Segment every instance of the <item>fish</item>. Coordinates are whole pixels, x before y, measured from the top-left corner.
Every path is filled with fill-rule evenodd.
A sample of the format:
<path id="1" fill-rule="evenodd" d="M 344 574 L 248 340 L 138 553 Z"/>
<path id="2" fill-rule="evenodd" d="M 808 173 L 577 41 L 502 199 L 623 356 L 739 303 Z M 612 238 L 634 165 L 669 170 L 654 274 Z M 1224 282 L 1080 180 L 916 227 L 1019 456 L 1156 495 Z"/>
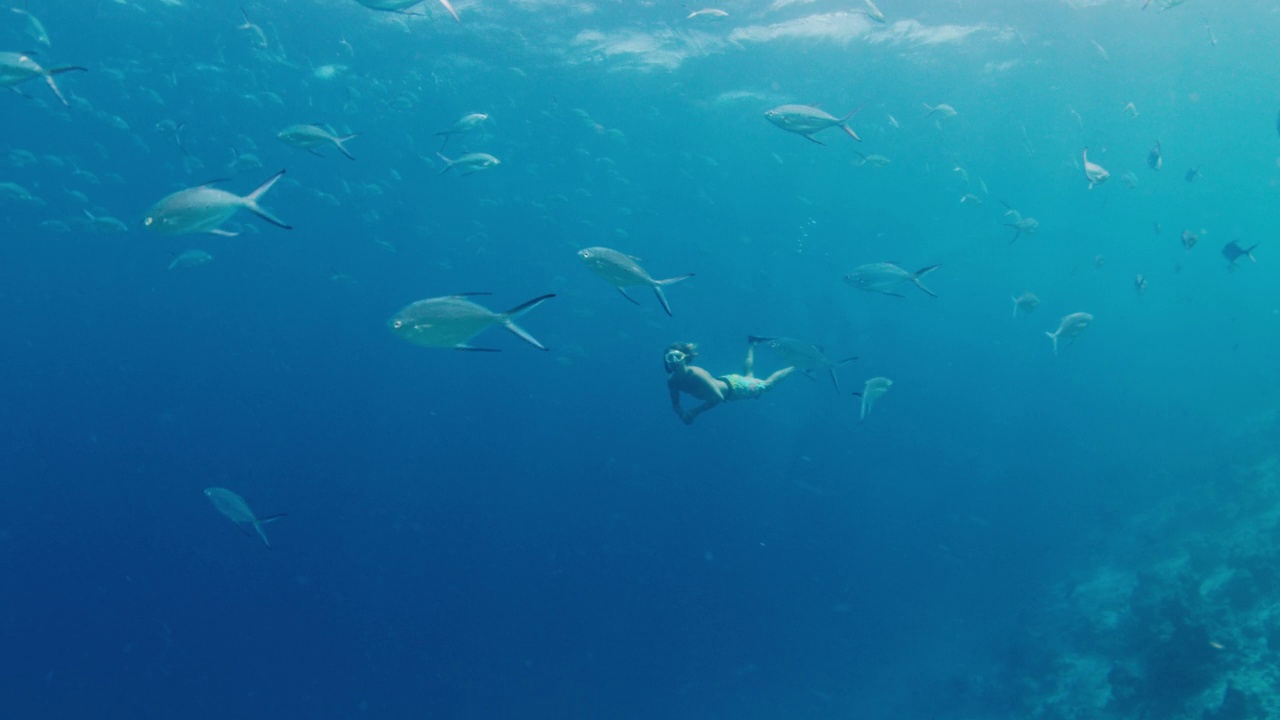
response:
<path id="1" fill-rule="evenodd" d="M 1148 284 L 1146 278 L 1141 274 L 1137 274 L 1134 281 L 1135 291 L 1140 295 L 1144 294 Z"/>
<path id="2" fill-rule="evenodd" d="M 941 118 L 948 118 L 955 117 L 958 113 L 953 107 L 946 103 L 942 103 L 935 106 L 931 106 L 926 103 L 922 103 L 927 112 L 925 118 L 937 115 Z"/>
<path id="3" fill-rule="evenodd" d="M 626 287 L 650 286 L 667 315 L 671 316 L 672 312 L 662 288 L 695 276 L 691 273 L 662 280 L 654 280 L 638 263 L 639 259 L 606 247 L 590 247 L 578 251 L 577 255 L 585 262 L 590 270 L 617 288 L 625 298 L 635 304 L 640 304 L 626 293 Z"/>
<path id="4" fill-rule="evenodd" d="M 211 254 L 203 250 L 193 249 L 175 255 L 167 268 L 169 270 L 197 267 L 209 262 L 214 258 Z"/>
<path id="5" fill-rule="evenodd" d="M 455 159 L 451 159 L 440 153 L 436 153 L 447 165 L 439 174 L 443 174 L 456 167 L 464 171 L 462 175 L 466 176 L 477 172 L 494 168 L 500 165 L 499 159 L 487 153 L 467 153 Z"/>
<path id="6" fill-rule="evenodd" d="M 1092 45 L 1094 46 L 1096 50 L 1099 54 L 1105 61 L 1109 61 L 1109 55 L 1103 46 L 1100 45 L 1097 41 L 1091 40 Z"/>
<path id="7" fill-rule="evenodd" d="M 892 291 L 904 283 L 911 283 L 930 296 L 939 297 L 921 282 L 921 278 L 941 266 L 938 265 L 927 266 L 912 274 L 892 263 L 874 263 L 860 266 L 851 273 L 843 277 L 846 282 L 861 290 L 869 292 L 877 292 L 898 297 L 904 296 Z"/>
<path id="8" fill-rule="evenodd" d="M 688 20 L 693 20 L 701 17 L 711 19 L 720 19 L 729 17 L 729 13 L 719 9 L 707 8 L 691 12 L 685 19 Z"/>
<path id="9" fill-rule="evenodd" d="M 1198 236 L 1189 230 L 1185 230 L 1181 233 L 1180 240 L 1186 250 L 1192 249 L 1198 241 Z"/>
<path id="10" fill-rule="evenodd" d="M 13 87 L 28 80 L 38 77 L 43 77 L 50 88 L 61 103 L 65 106 L 70 106 L 53 79 L 55 75 L 75 71 L 87 71 L 87 68 L 76 66 L 63 66 L 45 69 L 26 53 L 0 52 L 0 87 Z"/>
<path id="11" fill-rule="evenodd" d="M 254 46 L 265 51 L 269 46 L 267 38 L 261 27 L 252 23 L 243 7 L 240 8 L 244 23 L 236 28 L 238 30 L 245 30 L 250 32 L 254 39 Z"/>
<path id="12" fill-rule="evenodd" d="M 127 232 L 128 228 L 126 224 L 117 218 L 109 216 L 96 216 L 87 210 L 83 210 L 84 214 L 88 217 L 90 225 L 99 233 L 112 233 Z"/>
<path id="13" fill-rule="evenodd" d="M 1236 261 L 1241 257 L 1246 257 L 1252 262 L 1256 263 L 1256 258 L 1252 255 L 1252 251 L 1258 247 L 1259 242 L 1248 248 L 1244 248 L 1236 241 L 1231 241 L 1224 246 L 1221 252 L 1228 261 L 1231 266 L 1235 267 Z"/>
<path id="14" fill-rule="evenodd" d="M 1087 146 L 1082 153 L 1085 174 L 1090 183 L 1089 188 L 1091 190 L 1097 185 L 1104 183 L 1110 177 L 1110 173 L 1106 169 L 1099 165 L 1088 160 L 1087 155 Z"/>
<path id="15" fill-rule="evenodd" d="M 1147 163 L 1150 168 L 1157 171 L 1161 169 L 1162 165 L 1161 143 L 1157 140 L 1149 152 L 1147 159 Z"/>
<path id="16" fill-rule="evenodd" d="M 1139 183 L 1137 176 L 1131 171 L 1125 171 L 1121 176 L 1122 182 L 1130 189 L 1135 189 Z"/>
<path id="17" fill-rule="evenodd" d="M 866 155 L 855 150 L 855 154 L 861 159 L 854 163 L 855 167 L 861 167 L 867 165 L 876 168 L 880 168 L 888 165 L 892 162 L 888 157 L 878 154 Z"/>
<path id="18" fill-rule="evenodd" d="M 419 300 L 401 309 L 387 322 L 391 331 L 406 341 L 419 346 L 496 353 L 497 349 L 475 347 L 469 344 L 470 340 L 483 331 L 496 325 L 504 328 L 526 342 L 543 351 L 549 350 L 514 322 L 516 318 L 556 295 L 550 294 L 540 296 L 501 313 L 491 312 L 468 298 L 490 293 L 463 293 L 455 295 Z"/>
<path id="19" fill-rule="evenodd" d="M 864 420 L 871 411 L 876 401 L 893 385 L 893 381 L 886 377 L 876 377 L 866 380 L 863 391 L 852 393 L 861 398 L 860 415 L 859 423 Z"/>
<path id="20" fill-rule="evenodd" d="M 1054 355 L 1058 354 L 1058 345 L 1059 339 L 1066 340 L 1069 345 L 1087 328 L 1094 318 L 1091 314 L 1082 312 L 1067 314 L 1061 319 L 1059 327 L 1054 331 L 1045 333 L 1053 342 Z"/>
<path id="21" fill-rule="evenodd" d="M 836 373 L 836 368 L 857 360 L 856 356 L 834 361 L 827 357 L 823 348 L 817 345 L 786 337 L 766 337 L 748 336 L 748 343 L 761 344 L 773 350 L 783 362 L 808 376 L 812 370 L 827 369 L 835 387 L 839 390 L 839 383 Z"/>
<path id="22" fill-rule="evenodd" d="M 1130 101 L 1124 108 L 1124 112 L 1132 119 L 1135 119 L 1140 115 L 1134 103 Z"/>
<path id="23" fill-rule="evenodd" d="M 36 42 L 47 47 L 51 47 L 51 40 L 42 22 L 25 8 L 11 8 L 11 11 L 26 18 L 27 22 L 26 34 Z"/>
<path id="24" fill-rule="evenodd" d="M 863 108 L 856 109 L 843 117 L 837 118 L 818 108 L 802 105 L 783 105 L 764 112 L 766 119 L 781 129 L 800 135 L 811 141 L 821 145 L 826 145 L 812 136 L 830 127 L 839 127 L 856 141 L 861 142 L 861 138 L 856 133 L 847 123 Z"/>
<path id="25" fill-rule="evenodd" d="M 1005 226 L 1015 229 L 1015 233 L 1010 242 L 1011 245 L 1020 237 L 1022 233 L 1033 234 L 1037 232 L 1040 224 L 1035 218 L 1027 217 L 1023 217 L 1019 211 L 1011 207 L 1007 202 L 1001 201 L 1000 203 L 1006 207 L 1005 217 L 1013 216 L 1013 222 L 1009 223 L 1005 223 Z"/>
<path id="26" fill-rule="evenodd" d="M 479 127 L 489 119 L 489 115 L 484 113 L 470 113 L 458 119 L 447 128 L 434 134 L 438 136 L 444 136 L 444 140 L 440 149 L 442 151 L 449 140 L 453 135 L 467 133 Z"/>
<path id="27" fill-rule="evenodd" d="M 320 157 L 324 157 L 314 150 L 321 145 L 331 144 L 349 159 L 356 160 L 345 147 L 346 142 L 358 137 L 358 133 L 339 137 L 319 125 L 307 124 L 295 124 L 287 127 L 278 132 L 277 138 L 289 145 L 306 150 Z"/>
<path id="28" fill-rule="evenodd" d="M 865 16 L 874 21 L 883 24 L 887 23 L 887 18 L 879 8 L 875 4 L 872 0 L 863 0 L 867 8 L 862 12 Z"/>
<path id="29" fill-rule="evenodd" d="M 1202 176 L 1199 170 L 1199 166 L 1191 168 L 1186 172 L 1184 177 L 1187 182 L 1192 182 L 1201 177 Z"/>
<path id="30" fill-rule="evenodd" d="M 1020 309 L 1024 315 L 1034 311 L 1040 303 L 1040 299 L 1033 293 L 1029 292 L 1025 292 L 1020 295 L 1012 298 L 1013 304 L 1013 318 L 1017 319 Z"/>
<path id="31" fill-rule="evenodd" d="M 258 205 L 261 199 L 286 172 L 281 170 L 249 194 L 243 197 L 212 187 L 208 184 L 182 190 L 165 197 L 150 208 L 144 219 L 144 226 L 160 234 L 171 235 L 206 233 L 230 237 L 239 234 L 223 230 L 219 227 L 241 209 L 248 210 L 263 219 L 286 230 L 293 228 Z"/>
<path id="32" fill-rule="evenodd" d="M 212 503 L 217 510 L 238 526 L 245 524 L 251 525 L 257 533 L 266 547 L 271 550 L 271 546 L 263 529 L 263 525 L 287 516 L 283 513 L 262 517 L 256 516 L 242 497 L 231 490 L 218 487 L 211 487 L 204 490 L 204 494 Z"/>

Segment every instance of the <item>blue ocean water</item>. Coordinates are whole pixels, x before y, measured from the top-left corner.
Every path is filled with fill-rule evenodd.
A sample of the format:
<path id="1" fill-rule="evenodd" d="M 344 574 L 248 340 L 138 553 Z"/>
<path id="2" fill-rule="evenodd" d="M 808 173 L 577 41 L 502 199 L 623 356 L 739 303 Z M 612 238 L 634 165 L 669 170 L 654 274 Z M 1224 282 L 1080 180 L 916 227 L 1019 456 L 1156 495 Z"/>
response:
<path id="1" fill-rule="evenodd" d="M 44 65 L 88 68 L 55 76 L 67 107 L 36 77 L 0 99 L 0 183 L 0 211 L 0 301 L 3 305 L 0 485 L 0 711 L 5 717 L 562 718 L 1247 718 L 1273 715 L 1271 606 L 1276 598 L 1277 283 L 1273 247 L 1280 144 L 1273 46 L 1280 19 L 1270 2 L 883 2 L 884 23 L 851 0 L 725 1 L 720 20 L 675 3 L 460 0 L 457 23 L 433 0 L 399 15 L 349 0 L 250 2 L 242 7 L 222 0 L 30 0 L 47 44 L 22 13 L 0 12 L 3 45 Z M 660 360 L 668 343 L 693 340 L 713 375 L 739 371 L 749 334 L 801 338 L 843 359 L 838 391 L 823 372 L 789 378 L 756 402 L 727 403 L 686 426 L 671 411 Z M 495 327 L 475 339 L 492 354 L 415 347 L 388 330 L 388 319 L 414 300 L 466 292 L 494 311 L 556 293 L 518 322 L 551 351 L 542 353 Z M 238 236 L 156 234 L 142 225 L 149 207 L 171 193 L 208 182 L 242 195 L 287 168 L 261 204 L 294 227 L 286 232 L 242 211 L 224 226 Z M 655 277 L 696 276 L 666 289 L 671 318 L 644 287 L 628 303 L 574 254 L 593 245 L 635 254 Z M 808 104 L 850 119 L 862 142 L 829 128 L 810 141 L 769 124 L 763 112 L 784 104 Z M 939 268 L 901 297 L 861 292 L 842 279 L 864 263 Z M 490 152 L 503 164 L 472 176 L 442 171 L 440 130 L 472 111 L 491 116 L 482 128 L 450 139 L 443 153 Z M 231 488 L 261 515 L 288 514 L 265 528 L 272 550 L 219 514 L 201 491 Z M 288 147 L 275 135 L 296 122 L 330 125 L 356 158 Z M 1068 313 L 1090 312 L 1095 321 L 1055 356 L 1046 334 Z M 862 423 L 853 392 L 877 375 L 895 382 Z M 1091 190 L 1080 160 L 1084 147 L 1112 176 Z M 168 269 L 176 254 L 198 248 L 214 259 L 197 267 Z M 1010 207 L 1040 225 L 1012 243 Z M 1042 302 L 1014 319 L 1011 297 L 1029 290 Z M 1223 245 L 1260 246 L 1230 270 Z M 761 347 L 759 372 L 784 365 Z M 126 223 L 115 233 L 85 213 Z M 1146 164 L 1158 140 L 1163 168 Z"/>

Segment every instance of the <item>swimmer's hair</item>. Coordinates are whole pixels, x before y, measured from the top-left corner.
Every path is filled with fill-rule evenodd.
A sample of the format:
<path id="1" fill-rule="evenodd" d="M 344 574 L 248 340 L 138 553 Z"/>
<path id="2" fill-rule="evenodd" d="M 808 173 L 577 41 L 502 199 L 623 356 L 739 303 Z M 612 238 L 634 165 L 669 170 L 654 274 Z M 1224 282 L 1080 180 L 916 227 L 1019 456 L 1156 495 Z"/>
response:
<path id="1" fill-rule="evenodd" d="M 663 352 L 663 360 L 664 368 L 667 373 L 672 373 L 672 368 L 665 358 L 667 353 L 673 350 L 678 350 L 682 352 L 686 355 L 686 364 L 690 363 L 693 359 L 697 357 L 697 344 L 689 342 L 677 342 L 669 345 Z"/>

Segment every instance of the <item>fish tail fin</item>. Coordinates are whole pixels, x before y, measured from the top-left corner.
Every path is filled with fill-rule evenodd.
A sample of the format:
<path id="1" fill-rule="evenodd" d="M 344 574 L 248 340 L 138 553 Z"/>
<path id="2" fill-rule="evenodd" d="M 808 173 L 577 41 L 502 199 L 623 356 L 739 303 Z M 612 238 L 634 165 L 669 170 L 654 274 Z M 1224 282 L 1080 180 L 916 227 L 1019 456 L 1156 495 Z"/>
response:
<path id="1" fill-rule="evenodd" d="M 935 293 L 928 288 L 921 282 L 921 278 L 941 266 L 938 263 L 921 269 L 916 272 L 913 277 L 913 281 L 916 286 L 927 294 L 933 297 L 938 297 Z"/>
<path id="2" fill-rule="evenodd" d="M 455 162 L 445 156 L 440 152 L 436 152 L 437 156 L 446 163 L 445 169 L 441 170 L 440 174 L 443 174 L 452 168 Z M 446 134 L 446 143 L 449 137 Z"/>
<path id="3" fill-rule="evenodd" d="M 503 327 L 528 343 L 541 350 L 549 350 L 545 346 L 524 330 L 514 323 L 514 319 L 527 312 L 548 299 L 554 298 L 556 294 L 547 294 L 533 299 L 515 307 L 503 313 L 504 318 L 502 323 Z"/>
<path id="4" fill-rule="evenodd" d="M 346 149 L 345 142 L 359 137 L 359 133 L 355 133 L 334 139 L 334 143 L 338 150 L 344 155 L 351 160 L 355 160 L 354 156 Z"/>
<path id="5" fill-rule="evenodd" d="M 252 522 L 253 527 L 267 548 L 273 549 L 262 527 L 264 525 L 275 520 L 285 517 L 288 515 L 283 513 L 259 518 L 255 518 Z"/>
<path id="6" fill-rule="evenodd" d="M 59 88 L 53 78 L 53 73 L 51 71 L 45 75 L 46 82 L 59 101 L 65 106 L 69 107 L 69 103 L 62 94 Z"/>
<path id="7" fill-rule="evenodd" d="M 1012 317 L 1016 320 L 1017 316 L 1019 306 L 1017 297 L 1011 297 L 1013 304 L 1013 313 Z"/>
<path id="8" fill-rule="evenodd" d="M 457 12 L 452 5 L 449 0 L 439 0 L 443 6 L 460 25 L 461 22 L 460 18 Z"/>
<path id="9" fill-rule="evenodd" d="M 1257 248 L 1260 243 L 1254 243 L 1256 244 L 1250 247 L 1245 250 L 1244 255 L 1248 257 L 1250 261 L 1256 263 L 1256 258 L 1252 254 L 1253 250 Z"/>
<path id="10" fill-rule="evenodd" d="M 829 375 L 837 391 L 839 390 L 839 385 L 838 378 L 836 372 L 836 365 L 828 368 Z"/>
<path id="11" fill-rule="evenodd" d="M 856 133 L 847 123 L 865 107 L 866 103 L 864 103 L 851 112 L 839 119 L 839 126 L 850 136 L 856 141 L 861 142 L 861 138 Z"/>
<path id="12" fill-rule="evenodd" d="M 1054 354 L 1057 355 L 1058 353 L 1058 334 L 1055 332 L 1047 332 L 1047 330 L 1045 334 L 1052 340 Z"/>
<path id="13" fill-rule="evenodd" d="M 663 291 L 663 286 L 674 284 L 694 276 L 694 273 L 684 275 L 661 280 L 655 280 L 653 283 L 653 289 L 656 296 L 667 315 L 672 316 L 673 314 Z"/>
<path id="14" fill-rule="evenodd" d="M 833 367 L 838 368 L 855 361 L 859 360 L 859 356 L 849 356 L 851 357 L 844 358 L 836 362 Z"/>
<path id="15" fill-rule="evenodd" d="M 282 169 L 249 194 L 243 198 L 244 206 L 252 212 L 267 221 L 284 229 L 292 229 L 292 227 L 273 215 L 258 204 L 261 199 L 279 180 L 285 174 L 286 170 Z"/>

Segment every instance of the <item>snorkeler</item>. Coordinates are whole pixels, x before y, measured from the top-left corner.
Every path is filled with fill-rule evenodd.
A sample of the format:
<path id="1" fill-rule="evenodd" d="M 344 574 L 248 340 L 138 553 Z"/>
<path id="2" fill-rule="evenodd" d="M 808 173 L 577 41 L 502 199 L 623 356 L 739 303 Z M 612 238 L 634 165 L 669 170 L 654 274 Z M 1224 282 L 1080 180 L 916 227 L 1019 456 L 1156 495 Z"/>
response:
<path id="1" fill-rule="evenodd" d="M 673 409 L 685 424 L 692 424 L 697 416 L 723 402 L 758 398 L 775 384 L 794 371 L 794 367 L 787 367 L 772 374 L 766 379 L 756 378 L 753 373 L 755 338 L 749 338 L 743 373 L 714 377 L 704 369 L 690 364 L 697 356 L 696 344 L 684 342 L 671 344 L 664 352 L 664 367 L 669 374 L 668 385 Z M 680 395 L 682 391 L 704 402 L 688 412 L 681 408 Z"/>

